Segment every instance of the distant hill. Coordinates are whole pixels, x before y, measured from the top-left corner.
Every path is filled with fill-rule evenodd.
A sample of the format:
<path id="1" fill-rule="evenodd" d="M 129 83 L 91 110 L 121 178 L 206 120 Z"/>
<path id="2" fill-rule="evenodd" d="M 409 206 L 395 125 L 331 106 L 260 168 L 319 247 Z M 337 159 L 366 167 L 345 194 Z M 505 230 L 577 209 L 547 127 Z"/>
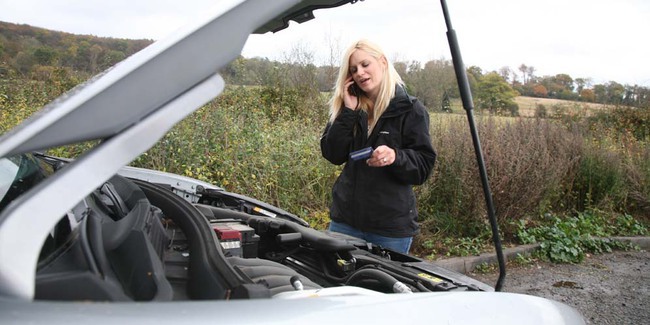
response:
<path id="1" fill-rule="evenodd" d="M 43 67 L 64 67 L 83 74 L 92 75 L 104 70 L 149 45 L 154 40 L 135 40 L 99 37 L 88 35 L 77 35 L 64 32 L 53 31 L 24 24 L 19 24 L 0 22 L 0 75 L 10 70 L 16 71 L 19 75 L 28 76 Z"/>

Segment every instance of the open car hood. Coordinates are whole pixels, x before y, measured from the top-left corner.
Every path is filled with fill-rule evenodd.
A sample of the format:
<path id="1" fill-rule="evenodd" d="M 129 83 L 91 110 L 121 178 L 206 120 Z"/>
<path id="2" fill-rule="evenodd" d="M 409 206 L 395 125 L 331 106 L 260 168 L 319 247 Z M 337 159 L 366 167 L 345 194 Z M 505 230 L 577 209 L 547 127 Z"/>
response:
<path id="1" fill-rule="evenodd" d="M 314 18 L 313 10 L 336 7 L 359 0 L 308 0 L 246 1 L 238 0 L 214 8 L 206 17 L 166 38 L 156 42 L 110 69 L 75 88 L 47 106 L 38 114 L 27 120 L 23 124 L 0 137 L 0 157 L 4 157 L 79 142 L 109 138 L 140 122 L 172 101 L 215 74 L 239 55 L 249 35 L 255 33 L 277 32 L 287 27 L 291 20 L 301 23 Z M 220 92 L 215 91 L 213 97 Z"/>

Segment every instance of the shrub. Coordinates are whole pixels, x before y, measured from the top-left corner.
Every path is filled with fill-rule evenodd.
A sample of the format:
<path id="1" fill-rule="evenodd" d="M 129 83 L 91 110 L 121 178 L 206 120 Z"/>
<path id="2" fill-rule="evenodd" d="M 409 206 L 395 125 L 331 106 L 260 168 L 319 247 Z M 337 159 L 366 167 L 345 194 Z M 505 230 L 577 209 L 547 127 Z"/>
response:
<path id="1" fill-rule="evenodd" d="M 311 221 L 313 226 L 324 227 L 323 211 L 327 211 L 331 187 L 337 174 L 337 167 L 330 164 L 321 157 L 318 139 L 324 125 L 313 120 L 300 118 L 288 112 L 284 113 L 268 103 L 269 97 L 278 95 L 272 90 L 256 87 L 248 88 L 238 87 L 229 90 L 176 126 L 155 146 L 135 161 L 132 165 L 182 174 L 222 186 L 230 191 L 241 193 L 270 203 L 297 214 Z M 305 111 L 328 111 L 322 101 L 319 106 L 304 107 Z M 281 105 L 282 101 L 275 104 Z"/>
<path id="2" fill-rule="evenodd" d="M 625 198 L 625 176 L 623 173 L 621 157 L 617 153 L 613 151 L 591 146 L 587 146 L 580 161 L 578 172 L 575 179 L 573 189 L 574 194 L 573 199 L 579 212 L 591 207 L 609 208 L 613 206 L 614 202 L 619 202 Z"/>
<path id="3" fill-rule="evenodd" d="M 509 119 L 485 117 L 478 120 L 478 127 L 497 217 L 506 228 L 504 231 L 507 237 L 513 234 L 513 230 L 507 227 L 507 221 L 526 215 L 535 215 L 541 209 L 555 204 L 563 192 L 564 181 L 572 177 L 580 156 L 582 139 L 581 135 L 546 120 L 536 119 Z M 485 228 L 487 220 L 483 193 L 476 165 L 476 159 L 467 128 L 460 118 L 442 119 L 434 116 L 432 123 L 432 137 L 439 156 L 433 180 L 418 191 L 424 223 L 432 233 L 441 231 L 463 236 L 475 236 Z"/>
<path id="4" fill-rule="evenodd" d="M 545 118 L 549 115 L 548 114 L 546 107 L 542 104 L 537 104 L 536 103 L 534 116 L 538 118 Z"/>
<path id="5" fill-rule="evenodd" d="M 638 143 L 634 146 L 630 146 L 628 150 L 628 158 L 625 163 L 626 183 L 625 183 L 628 188 L 628 208 L 629 212 L 634 213 L 646 219 L 646 221 L 650 221 L 650 144 L 646 143 Z"/>
<path id="6" fill-rule="evenodd" d="M 611 110 L 603 111 L 599 112 L 590 118 L 588 122 L 592 130 L 596 132 L 603 129 L 609 129 L 614 131 L 610 135 L 623 135 L 630 134 L 640 141 L 646 141 L 650 140 L 650 109 L 647 108 L 643 109 L 628 107 L 617 107 Z"/>

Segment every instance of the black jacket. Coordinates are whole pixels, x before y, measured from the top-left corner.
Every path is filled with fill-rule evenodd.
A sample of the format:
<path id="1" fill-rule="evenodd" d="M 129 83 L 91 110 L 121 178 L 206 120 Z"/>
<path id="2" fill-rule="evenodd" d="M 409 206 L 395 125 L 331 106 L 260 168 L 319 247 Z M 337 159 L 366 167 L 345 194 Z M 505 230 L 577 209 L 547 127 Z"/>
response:
<path id="1" fill-rule="evenodd" d="M 407 237 L 415 235 L 418 231 L 416 201 L 412 186 L 424 183 L 432 171 L 436 158 L 429 132 L 429 116 L 424 106 L 416 98 L 409 96 L 401 86 L 397 86 L 395 96 L 369 136 L 367 136 L 367 113 L 361 110 L 343 109 L 333 123 L 328 123 L 321 139 L 321 149 L 323 157 L 335 164 L 340 165 L 346 163 L 342 172 L 334 184 L 332 192 L 333 199 L 330 211 L 331 220 L 345 223 L 359 230 L 389 237 Z M 386 145 L 396 151 L 396 158 L 392 165 L 384 167 L 369 167 L 364 160 L 355 161 L 349 160 L 349 153 L 370 146 L 374 149 L 381 145 Z"/>

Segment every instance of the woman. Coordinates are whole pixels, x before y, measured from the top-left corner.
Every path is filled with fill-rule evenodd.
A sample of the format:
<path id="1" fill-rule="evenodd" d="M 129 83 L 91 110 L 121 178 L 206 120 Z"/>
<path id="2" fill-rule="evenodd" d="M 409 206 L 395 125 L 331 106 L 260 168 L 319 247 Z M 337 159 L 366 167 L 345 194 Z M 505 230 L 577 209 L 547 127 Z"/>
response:
<path id="1" fill-rule="evenodd" d="M 364 39 L 353 44 L 344 54 L 333 96 L 330 101 L 330 117 L 321 140 L 321 150 L 324 158 L 336 165 L 347 163 L 332 189 L 333 199 L 330 211 L 330 231 L 344 233 L 402 253 L 408 253 L 414 235 L 418 232 L 416 201 L 412 186 L 424 183 L 431 173 L 436 157 L 429 134 L 429 116 L 424 106 L 415 98 L 407 94 L 400 76 L 378 46 Z M 366 159 L 352 160 L 350 153 L 367 147 L 372 147 L 372 154 Z"/>

